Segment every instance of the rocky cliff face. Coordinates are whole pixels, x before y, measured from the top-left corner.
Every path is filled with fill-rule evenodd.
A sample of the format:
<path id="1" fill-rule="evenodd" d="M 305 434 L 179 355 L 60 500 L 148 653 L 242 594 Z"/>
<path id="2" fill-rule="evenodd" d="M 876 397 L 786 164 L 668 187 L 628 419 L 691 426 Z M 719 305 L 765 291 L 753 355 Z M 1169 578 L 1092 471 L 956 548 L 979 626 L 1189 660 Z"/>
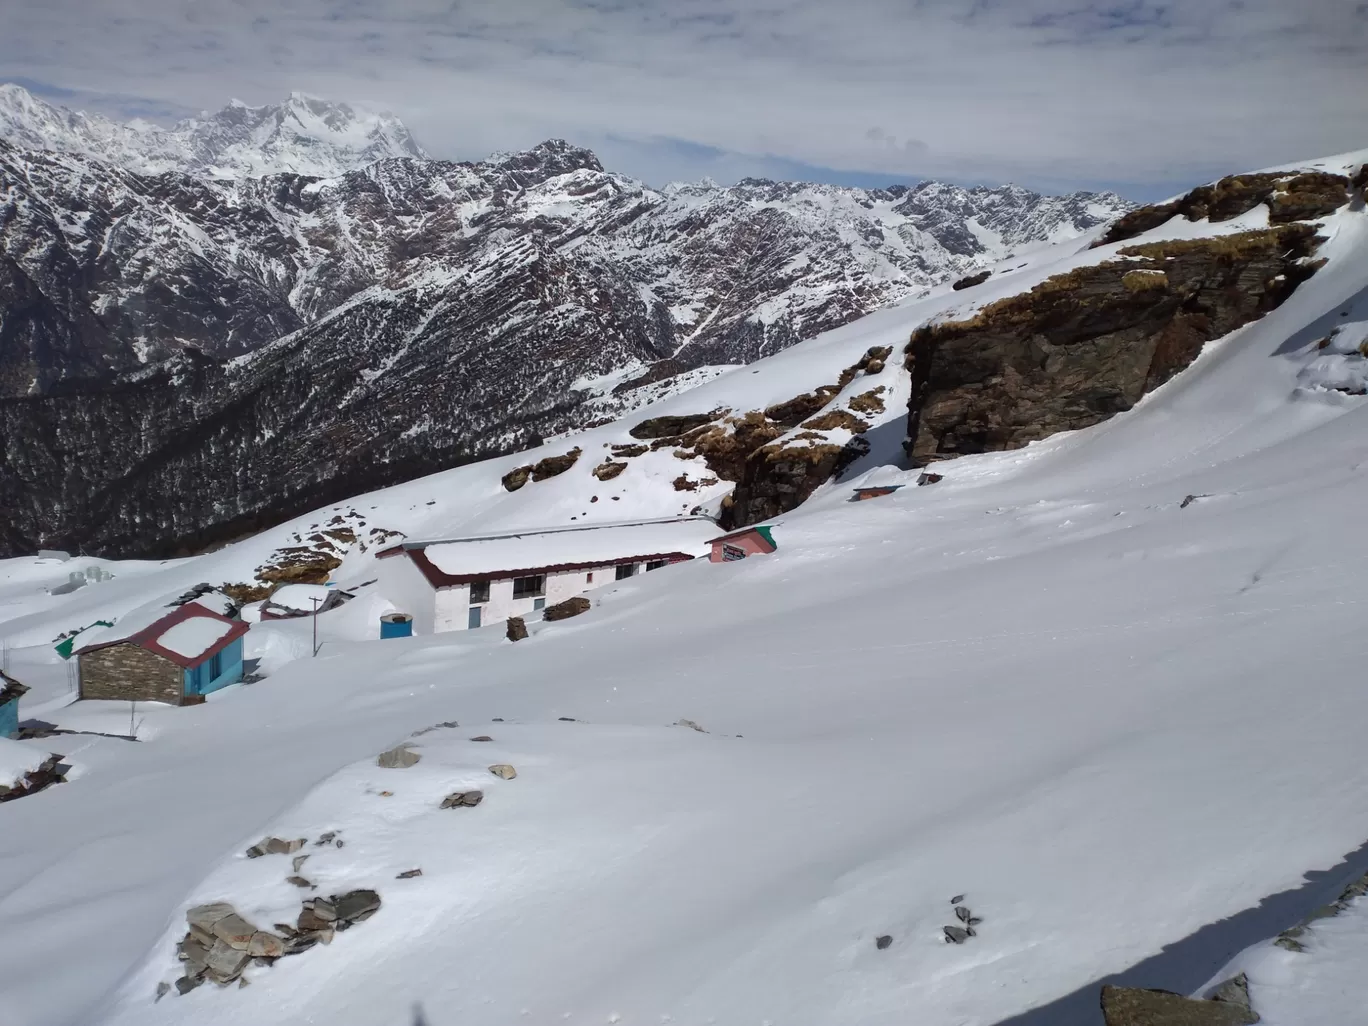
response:
<path id="1" fill-rule="evenodd" d="M 1088 230 L 1129 207 L 1115 196 L 1046 197 L 1012 188 L 966 190 L 937 184 L 875 191 L 751 180 L 726 188 L 707 183 L 654 189 L 605 170 L 591 152 L 558 141 L 472 165 L 397 156 L 326 178 L 290 173 L 216 179 L 198 157 L 189 168 L 150 173 L 62 145 L 60 151 L 27 149 L 57 132 L 46 123 L 0 149 L 0 420 L 8 440 L 0 480 L 16 511 L 0 539 L 4 553 L 50 544 L 128 555 L 175 552 L 346 494 L 522 445 L 614 414 L 612 385 L 629 377 L 657 381 L 708 364 L 745 362 L 773 352 L 1029 245 Z M 212 133 L 220 154 L 263 109 L 229 109 Z M 70 133 L 110 136 L 73 116 Z"/>
<path id="2" fill-rule="evenodd" d="M 1119 250 L 1118 257 L 1047 279 L 1029 292 L 990 304 L 969 320 L 927 325 L 914 333 L 905 351 L 905 365 L 912 377 L 906 449 L 915 465 L 970 453 L 1016 448 L 1058 432 L 1086 427 L 1132 407 L 1140 397 L 1189 365 L 1206 342 L 1222 336 L 1274 309 L 1319 266 L 1311 258 L 1319 241 L 1313 225 L 1298 223 L 1211 238 L 1141 244 Z"/>

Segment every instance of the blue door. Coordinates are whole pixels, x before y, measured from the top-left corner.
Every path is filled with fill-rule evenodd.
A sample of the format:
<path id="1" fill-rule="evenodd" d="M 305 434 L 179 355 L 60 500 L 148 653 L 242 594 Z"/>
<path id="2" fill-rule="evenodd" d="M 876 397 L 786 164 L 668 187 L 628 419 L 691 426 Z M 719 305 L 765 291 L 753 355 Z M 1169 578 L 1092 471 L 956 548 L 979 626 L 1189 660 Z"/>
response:
<path id="1" fill-rule="evenodd" d="M 482 607 L 478 606 L 473 606 L 469 608 L 468 623 L 468 628 L 477 628 L 481 626 L 481 621 Z"/>

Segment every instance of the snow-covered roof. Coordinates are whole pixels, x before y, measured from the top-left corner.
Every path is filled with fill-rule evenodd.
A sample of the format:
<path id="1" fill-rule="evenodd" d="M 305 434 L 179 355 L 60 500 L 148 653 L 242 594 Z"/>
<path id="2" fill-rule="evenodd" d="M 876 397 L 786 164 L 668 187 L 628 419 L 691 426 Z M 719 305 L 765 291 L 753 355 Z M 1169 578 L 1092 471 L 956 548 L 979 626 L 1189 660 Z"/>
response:
<path id="1" fill-rule="evenodd" d="M 0 670 L 0 705 L 19 698 L 30 689 Z"/>
<path id="2" fill-rule="evenodd" d="M 718 528 L 710 519 L 699 517 L 680 517 L 668 519 L 625 522 L 578 527 L 559 527 L 462 538 L 406 541 L 401 547 L 435 585 L 459 584 L 476 579 L 498 579 L 664 558 L 690 558 L 705 553 Z"/>
<path id="3" fill-rule="evenodd" d="M 234 630 L 234 625 L 232 621 L 202 616 L 193 616 L 176 623 L 157 637 L 155 643 L 162 648 L 197 662 L 202 660 L 202 655 Z"/>
<path id="4" fill-rule="evenodd" d="M 43 750 L 18 741 L 0 737 L 0 788 L 11 788 L 30 773 L 38 769 L 48 757 L 48 753 Z"/>
<path id="5" fill-rule="evenodd" d="M 249 624 L 221 615 L 195 599 L 170 608 L 160 607 L 161 615 L 148 622 L 150 604 L 133 611 L 124 617 L 112 628 L 107 628 L 75 651 L 79 655 L 124 643 L 133 644 L 164 657 L 184 668 L 197 666 L 248 632 Z"/>
<path id="6" fill-rule="evenodd" d="M 79 652 L 128 640 L 146 631 L 161 620 L 187 605 L 192 605 L 226 618 L 237 605 L 230 597 L 219 591 L 208 591 L 181 602 L 181 595 L 164 595 L 153 601 L 141 605 L 118 617 L 112 627 L 91 627 L 79 635 L 74 651 Z"/>
<path id="7" fill-rule="evenodd" d="M 326 601 L 336 590 L 323 585 L 309 584 L 287 584 L 277 589 L 267 600 L 267 605 L 272 605 L 295 611 L 312 612 L 314 608 L 313 600 L 317 599 L 319 605 Z"/>

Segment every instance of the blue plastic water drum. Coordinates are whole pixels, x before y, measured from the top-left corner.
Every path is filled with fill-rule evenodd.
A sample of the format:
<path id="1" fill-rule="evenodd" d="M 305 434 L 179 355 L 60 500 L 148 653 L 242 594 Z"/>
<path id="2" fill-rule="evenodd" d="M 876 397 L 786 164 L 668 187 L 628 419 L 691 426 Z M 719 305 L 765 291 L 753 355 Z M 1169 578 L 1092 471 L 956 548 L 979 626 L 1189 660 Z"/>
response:
<path id="1" fill-rule="evenodd" d="M 404 613 L 388 613 L 381 616 L 380 635 L 381 639 L 408 637 L 413 635 L 413 619 L 411 615 Z"/>

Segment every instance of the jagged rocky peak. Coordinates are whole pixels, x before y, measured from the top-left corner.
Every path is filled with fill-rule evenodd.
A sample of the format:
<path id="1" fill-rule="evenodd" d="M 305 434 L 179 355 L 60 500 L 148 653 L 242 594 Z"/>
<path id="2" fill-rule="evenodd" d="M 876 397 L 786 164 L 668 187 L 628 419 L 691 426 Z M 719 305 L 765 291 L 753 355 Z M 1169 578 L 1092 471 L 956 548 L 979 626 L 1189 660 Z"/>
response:
<path id="1" fill-rule="evenodd" d="M 520 186 L 534 185 L 561 175 L 583 170 L 602 173 L 605 169 L 595 154 L 587 148 L 576 146 L 562 139 L 550 139 L 522 152 L 494 154 L 483 163 L 510 177 Z"/>
<path id="2" fill-rule="evenodd" d="M 182 172 L 217 178 L 237 178 L 285 172 L 329 178 L 389 157 L 426 158 L 426 154 L 400 119 L 389 113 L 367 111 L 296 92 L 282 103 L 251 106 L 236 100 L 214 113 L 205 112 L 166 128 L 139 119 L 124 124 L 98 114 L 75 111 L 43 101 L 14 83 L 0 85 L 0 135 L 18 147 L 95 157 L 142 173 Z"/>
<path id="3" fill-rule="evenodd" d="M 236 99 L 220 111 L 180 122 L 172 131 L 187 142 L 191 168 L 226 177 L 286 172 L 328 177 L 390 157 L 427 158 L 407 127 L 394 114 L 362 112 L 346 104 L 294 92 L 284 103 L 252 107 Z"/>

